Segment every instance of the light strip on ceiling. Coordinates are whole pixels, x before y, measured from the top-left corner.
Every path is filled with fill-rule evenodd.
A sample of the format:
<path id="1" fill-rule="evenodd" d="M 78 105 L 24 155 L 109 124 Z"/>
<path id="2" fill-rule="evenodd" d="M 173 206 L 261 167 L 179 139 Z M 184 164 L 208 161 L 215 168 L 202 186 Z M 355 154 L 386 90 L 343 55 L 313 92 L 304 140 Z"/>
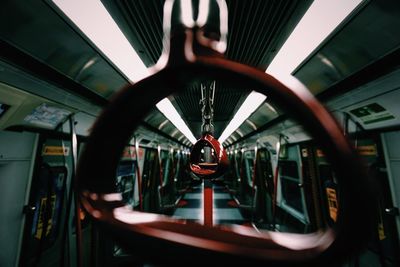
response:
<path id="1" fill-rule="evenodd" d="M 308 56 L 325 40 L 346 17 L 364 0 L 339 0 L 333 1 L 319 0 L 315 0 L 311 5 L 289 37 L 279 51 L 267 69 L 267 72 L 273 75 L 279 79 L 281 77 L 286 77 L 292 73 L 301 63 Z"/>
<path id="2" fill-rule="evenodd" d="M 218 140 L 221 144 L 237 129 L 238 129 L 241 124 L 265 101 L 266 97 L 265 95 L 254 91 L 252 91 L 247 97 L 236 113 L 233 118 L 229 123 L 221 135 L 218 139 Z"/>
<path id="3" fill-rule="evenodd" d="M 167 117 L 176 128 L 184 134 L 189 141 L 193 144 L 196 142 L 196 139 L 191 131 L 181 117 L 173 105 L 168 98 L 165 98 L 156 104 L 157 108 Z"/>
<path id="4" fill-rule="evenodd" d="M 68 18 L 95 44 L 104 54 L 130 81 L 137 82 L 149 75 L 150 73 L 136 52 L 105 8 L 102 4 L 100 0 L 52 0 Z"/>

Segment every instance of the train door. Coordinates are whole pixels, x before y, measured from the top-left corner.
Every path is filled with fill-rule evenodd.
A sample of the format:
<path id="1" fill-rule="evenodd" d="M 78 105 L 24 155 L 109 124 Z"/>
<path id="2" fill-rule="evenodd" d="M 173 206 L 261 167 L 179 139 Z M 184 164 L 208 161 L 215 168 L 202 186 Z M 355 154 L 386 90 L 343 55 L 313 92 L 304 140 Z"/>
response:
<path id="1" fill-rule="evenodd" d="M 187 166 L 186 156 L 184 152 L 182 151 L 177 151 L 174 155 L 174 159 L 175 163 L 174 164 L 175 168 L 175 172 L 174 179 L 178 192 L 183 193 L 187 190 L 186 189 L 190 186 L 190 178 L 188 173 Z"/>
<path id="2" fill-rule="evenodd" d="M 305 201 L 307 209 L 309 222 L 306 226 L 305 232 L 310 231 L 315 231 L 324 228 L 327 224 L 332 225 L 336 220 L 338 211 L 337 190 L 337 182 L 334 174 L 331 169 L 330 163 L 326 159 L 322 150 L 315 147 L 314 142 L 310 141 L 308 142 L 303 142 L 299 144 L 303 179 L 301 185 L 305 193 Z"/>
<path id="3" fill-rule="evenodd" d="M 278 168 L 279 182 L 277 196 L 277 204 L 282 212 L 279 217 L 282 224 L 277 226 L 278 230 L 287 231 L 304 232 L 309 223 L 309 219 L 304 187 L 304 178 L 302 170 L 302 164 L 300 150 L 300 145 L 286 144 L 281 146 L 278 162 Z M 279 229 L 279 227 L 283 227 L 288 229 Z"/>
<path id="4" fill-rule="evenodd" d="M 239 188 L 238 201 L 239 207 L 246 211 L 250 211 L 251 212 L 250 216 L 253 217 L 254 213 L 255 204 L 256 190 L 253 177 L 254 173 L 255 151 L 253 150 L 243 151 L 241 163 L 241 176 Z"/>
<path id="5" fill-rule="evenodd" d="M 398 216 L 398 212 L 394 207 L 392 193 L 390 189 L 390 183 L 388 175 L 388 170 L 380 137 L 374 134 L 358 137 L 355 141 L 355 145 L 358 152 L 367 164 L 372 178 L 374 178 L 378 195 L 378 224 L 374 236 L 374 240 L 369 245 L 369 249 L 360 259 L 360 263 L 361 265 L 369 263 L 373 261 L 377 262 L 377 266 L 381 265 L 382 266 L 399 266 L 400 262 L 399 247 L 398 230 L 396 226 L 396 216 Z"/>
<path id="6" fill-rule="evenodd" d="M 157 149 L 150 148 L 146 148 L 144 158 L 145 158 L 143 167 L 142 182 L 143 207 L 144 211 L 149 212 L 158 212 L 158 197 L 157 188 L 160 183 L 160 178 L 159 174 L 160 170 L 160 165 L 157 153 Z"/>
<path id="7" fill-rule="evenodd" d="M 235 165 L 234 164 L 235 172 L 235 177 L 237 177 L 237 179 L 238 185 L 237 190 L 239 190 L 239 188 L 242 178 L 242 163 L 243 159 L 244 159 L 242 150 L 235 150 L 235 155 L 234 159 Z"/>
<path id="8" fill-rule="evenodd" d="M 0 131 L 0 187 L 2 190 L 0 197 L 0 265 L 6 267 L 17 266 L 22 244 L 23 233 L 22 229 L 27 216 L 25 214 L 29 215 L 33 210 L 26 206 L 28 202 L 30 187 L 38 140 L 38 135 L 31 133 L 21 133 L 4 131 Z"/>
<path id="9" fill-rule="evenodd" d="M 399 249 L 398 238 L 398 234 L 395 221 L 396 215 L 391 213 L 393 206 L 393 201 L 390 189 L 390 182 L 388 178 L 388 170 L 383 151 L 383 148 L 379 136 L 375 134 L 358 133 L 354 140 L 354 144 L 359 154 L 366 164 L 372 179 L 374 179 L 375 188 L 378 194 L 378 223 L 372 235 L 372 240 L 369 244 L 366 250 L 353 260 L 361 266 L 380 266 L 385 267 L 390 266 L 399 266 L 400 261 L 398 253 Z M 321 150 L 316 149 L 315 154 L 318 177 L 320 178 L 321 192 L 321 196 L 323 205 L 321 208 L 323 217 L 327 223 L 331 225 L 336 221 L 337 215 L 339 208 L 337 198 L 337 191 L 338 187 L 336 179 L 331 167 Z"/>
<path id="10" fill-rule="evenodd" d="M 223 176 L 223 184 L 227 189 L 231 189 L 235 186 L 234 185 L 236 179 L 234 173 L 234 154 L 229 151 L 228 150 L 227 154 L 229 162 L 229 167 Z"/>
<path id="11" fill-rule="evenodd" d="M 261 148 L 257 150 L 255 169 L 255 185 L 258 189 L 258 194 L 255 215 L 256 221 L 258 224 L 262 224 L 261 228 L 267 228 L 272 222 L 272 206 L 273 192 L 274 188 L 272 167 L 271 163 L 271 159 L 269 151 L 265 148 Z"/>
<path id="12" fill-rule="evenodd" d="M 239 188 L 240 180 L 240 176 L 241 156 L 241 152 L 238 152 L 238 150 L 233 150 L 235 151 L 232 151 L 228 154 L 229 156 L 230 163 L 229 170 L 225 175 L 226 179 L 225 183 L 230 193 L 234 195 L 238 192 Z"/>
<path id="13" fill-rule="evenodd" d="M 32 211 L 32 216 L 26 221 L 24 239 L 23 252 L 20 265 L 29 266 L 35 266 L 56 265 L 61 261 L 62 253 L 65 249 L 63 239 L 63 232 L 65 232 L 65 219 L 67 215 L 65 207 L 69 190 L 72 190 L 67 186 L 70 185 L 72 160 L 70 142 L 57 139 L 53 139 L 42 137 L 39 146 L 37 160 L 35 168 L 29 200 L 29 205 Z"/>
<path id="14" fill-rule="evenodd" d="M 391 193 L 392 198 L 393 202 L 392 202 L 390 207 L 388 207 L 392 209 L 392 217 L 393 215 L 396 222 L 397 228 L 398 240 L 400 240 L 400 218 L 399 214 L 400 200 L 400 178 L 399 180 L 400 172 L 400 137 L 400 131 L 392 131 L 381 134 L 381 138 L 382 142 L 383 150 L 385 154 L 385 163 L 387 167 L 387 171 Z"/>
<path id="15" fill-rule="evenodd" d="M 311 151 L 307 150 L 306 154 L 307 153 L 315 159 L 316 168 L 316 172 L 318 177 L 319 184 L 318 185 L 320 194 L 321 201 L 319 209 L 316 209 L 318 215 L 318 210 L 322 213 L 318 216 L 317 222 L 320 227 L 324 227 L 326 223 L 331 226 L 336 222 L 339 209 L 338 198 L 338 186 L 337 181 L 332 169 L 331 165 L 324 155 L 323 151 L 318 148 L 315 148 Z M 304 150 L 307 148 L 303 148 Z"/>
<path id="16" fill-rule="evenodd" d="M 121 194 L 122 200 L 127 207 L 137 210 L 141 210 L 140 204 L 141 192 L 139 191 L 141 187 L 139 177 L 141 175 L 140 171 L 141 163 L 139 159 L 143 159 L 144 149 L 140 147 L 137 152 L 136 150 L 139 146 L 128 145 L 124 149 L 119 163 L 117 167 L 116 176 L 116 180 L 115 180 L 117 191 Z M 102 262 L 99 266 L 104 266 L 124 264 L 124 262 L 132 260 L 132 255 L 128 252 L 110 237 L 101 233 L 100 238 L 101 243 L 100 246 L 102 251 L 100 257 Z"/>
<path id="17" fill-rule="evenodd" d="M 160 184 L 158 188 L 159 210 L 164 213 L 164 212 L 168 212 L 175 207 L 175 202 L 177 198 L 177 191 L 175 186 L 174 177 L 174 167 L 173 152 L 168 150 L 162 150 L 159 152 L 161 165 Z"/>

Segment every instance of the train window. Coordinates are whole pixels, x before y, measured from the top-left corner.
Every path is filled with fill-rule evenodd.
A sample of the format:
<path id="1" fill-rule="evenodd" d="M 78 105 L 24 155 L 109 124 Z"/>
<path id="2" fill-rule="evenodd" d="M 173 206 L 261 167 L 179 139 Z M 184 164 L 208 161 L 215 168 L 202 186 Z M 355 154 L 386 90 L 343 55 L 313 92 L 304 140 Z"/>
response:
<path id="1" fill-rule="evenodd" d="M 122 196 L 123 201 L 127 204 L 131 206 L 135 206 L 134 195 L 134 189 L 136 176 L 135 173 L 135 167 L 133 162 L 123 162 L 119 164 L 117 171 L 116 184 L 118 192 L 120 192 Z"/>
<path id="2" fill-rule="evenodd" d="M 298 167 L 296 161 L 292 161 L 287 160 L 283 161 L 278 162 L 281 166 L 280 170 L 281 172 L 281 177 L 287 179 L 297 182 L 299 181 L 299 174 Z"/>
<path id="3" fill-rule="evenodd" d="M 240 172 L 242 157 L 242 153 L 240 152 L 235 151 L 234 158 L 234 164 L 235 174 L 239 181 L 241 178 L 241 172 Z"/>
<path id="4" fill-rule="evenodd" d="M 282 193 L 283 203 L 291 208 L 292 208 L 301 213 L 303 212 L 303 207 L 301 191 L 300 190 L 299 171 L 297 163 L 294 161 L 285 160 L 280 162 L 280 174 L 282 189 Z"/>
<path id="5" fill-rule="evenodd" d="M 139 204 L 138 187 L 138 164 L 136 149 L 134 146 L 126 146 L 123 151 L 116 171 L 115 183 L 116 189 L 121 195 L 122 201 L 127 205 L 132 208 L 137 208 Z"/>
<path id="6" fill-rule="evenodd" d="M 253 162 L 254 160 L 251 158 L 246 158 L 246 179 L 250 185 L 252 183 L 253 171 L 254 167 L 252 166 L 254 165 Z"/>

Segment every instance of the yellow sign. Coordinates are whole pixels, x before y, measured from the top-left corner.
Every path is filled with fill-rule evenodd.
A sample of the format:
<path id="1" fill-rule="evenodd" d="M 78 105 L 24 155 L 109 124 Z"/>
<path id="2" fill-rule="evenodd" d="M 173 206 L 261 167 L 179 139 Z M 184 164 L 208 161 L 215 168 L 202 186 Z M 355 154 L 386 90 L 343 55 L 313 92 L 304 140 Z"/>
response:
<path id="1" fill-rule="evenodd" d="M 68 156 L 69 154 L 69 147 L 57 146 L 46 146 L 43 148 L 42 155 L 51 156 Z"/>
<path id="2" fill-rule="evenodd" d="M 328 198 L 329 213 L 332 220 L 336 222 L 337 218 L 338 209 L 338 205 L 336 193 L 336 190 L 332 188 L 326 188 L 327 200 Z"/>
<path id="3" fill-rule="evenodd" d="M 383 223 L 379 223 L 378 226 L 378 230 L 379 240 L 382 240 L 386 238 L 384 228 Z"/>
<path id="4" fill-rule="evenodd" d="M 359 146 L 358 145 L 357 150 L 360 155 L 369 156 L 376 156 L 377 154 L 377 150 L 376 145 L 366 145 L 362 146 Z"/>
<path id="5" fill-rule="evenodd" d="M 37 228 L 36 229 L 35 238 L 40 239 L 41 239 L 42 234 L 43 230 L 43 213 L 44 213 L 46 209 L 47 197 L 43 197 L 41 200 L 40 208 L 39 212 Z M 45 236 L 48 236 L 50 234 L 52 227 L 52 220 L 54 213 L 54 207 L 56 199 L 56 195 L 54 193 L 51 197 L 51 213 L 52 213 L 48 221 L 46 232 Z"/>

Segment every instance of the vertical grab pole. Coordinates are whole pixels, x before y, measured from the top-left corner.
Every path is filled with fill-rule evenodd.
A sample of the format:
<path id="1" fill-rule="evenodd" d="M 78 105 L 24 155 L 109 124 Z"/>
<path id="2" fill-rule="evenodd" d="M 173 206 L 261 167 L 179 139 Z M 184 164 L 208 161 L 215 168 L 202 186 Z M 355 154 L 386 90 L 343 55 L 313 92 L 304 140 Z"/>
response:
<path id="1" fill-rule="evenodd" d="M 136 164 L 136 170 L 138 183 L 139 199 L 139 207 L 140 211 L 143 211 L 143 205 L 142 188 L 142 179 L 140 170 L 139 165 L 139 149 L 140 151 L 139 141 L 135 135 L 135 146 Z"/>
<path id="2" fill-rule="evenodd" d="M 276 153 L 277 155 L 277 162 L 275 170 L 274 178 L 273 183 L 274 181 L 274 187 L 272 203 L 272 225 L 274 228 L 275 230 L 276 226 L 276 214 L 277 196 L 278 185 L 279 167 L 279 159 L 281 151 L 282 141 L 282 135 L 279 135 L 279 139 L 278 142 L 279 146 Z"/>
<path id="3" fill-rule="evenodd" d="M 75 127 L 75 123 L 74 116 L 70 117 L 71 140 L 72 153 L 73 159 L 72 158 L 73 171 L 72 175 L 73 183 L 74 196 L 75 212 L 76 235 L 77 262 L 77 266 L 80 267 L 82 266 L 82 234 L 81 230 L 80 209 L 80 205 L 78 193 L 78 187 L 76 177 L 75 178 L 76 170 L 77 158 L 78 150 L 77 137 Z"/>
<path id="4" fill-rule="evenodd" d="M 213 225 L 213 185 L 211 180 L 207 179 L 205 179 L 203 184 L 204 206 L 204 225 L 212 227 Z"/>

